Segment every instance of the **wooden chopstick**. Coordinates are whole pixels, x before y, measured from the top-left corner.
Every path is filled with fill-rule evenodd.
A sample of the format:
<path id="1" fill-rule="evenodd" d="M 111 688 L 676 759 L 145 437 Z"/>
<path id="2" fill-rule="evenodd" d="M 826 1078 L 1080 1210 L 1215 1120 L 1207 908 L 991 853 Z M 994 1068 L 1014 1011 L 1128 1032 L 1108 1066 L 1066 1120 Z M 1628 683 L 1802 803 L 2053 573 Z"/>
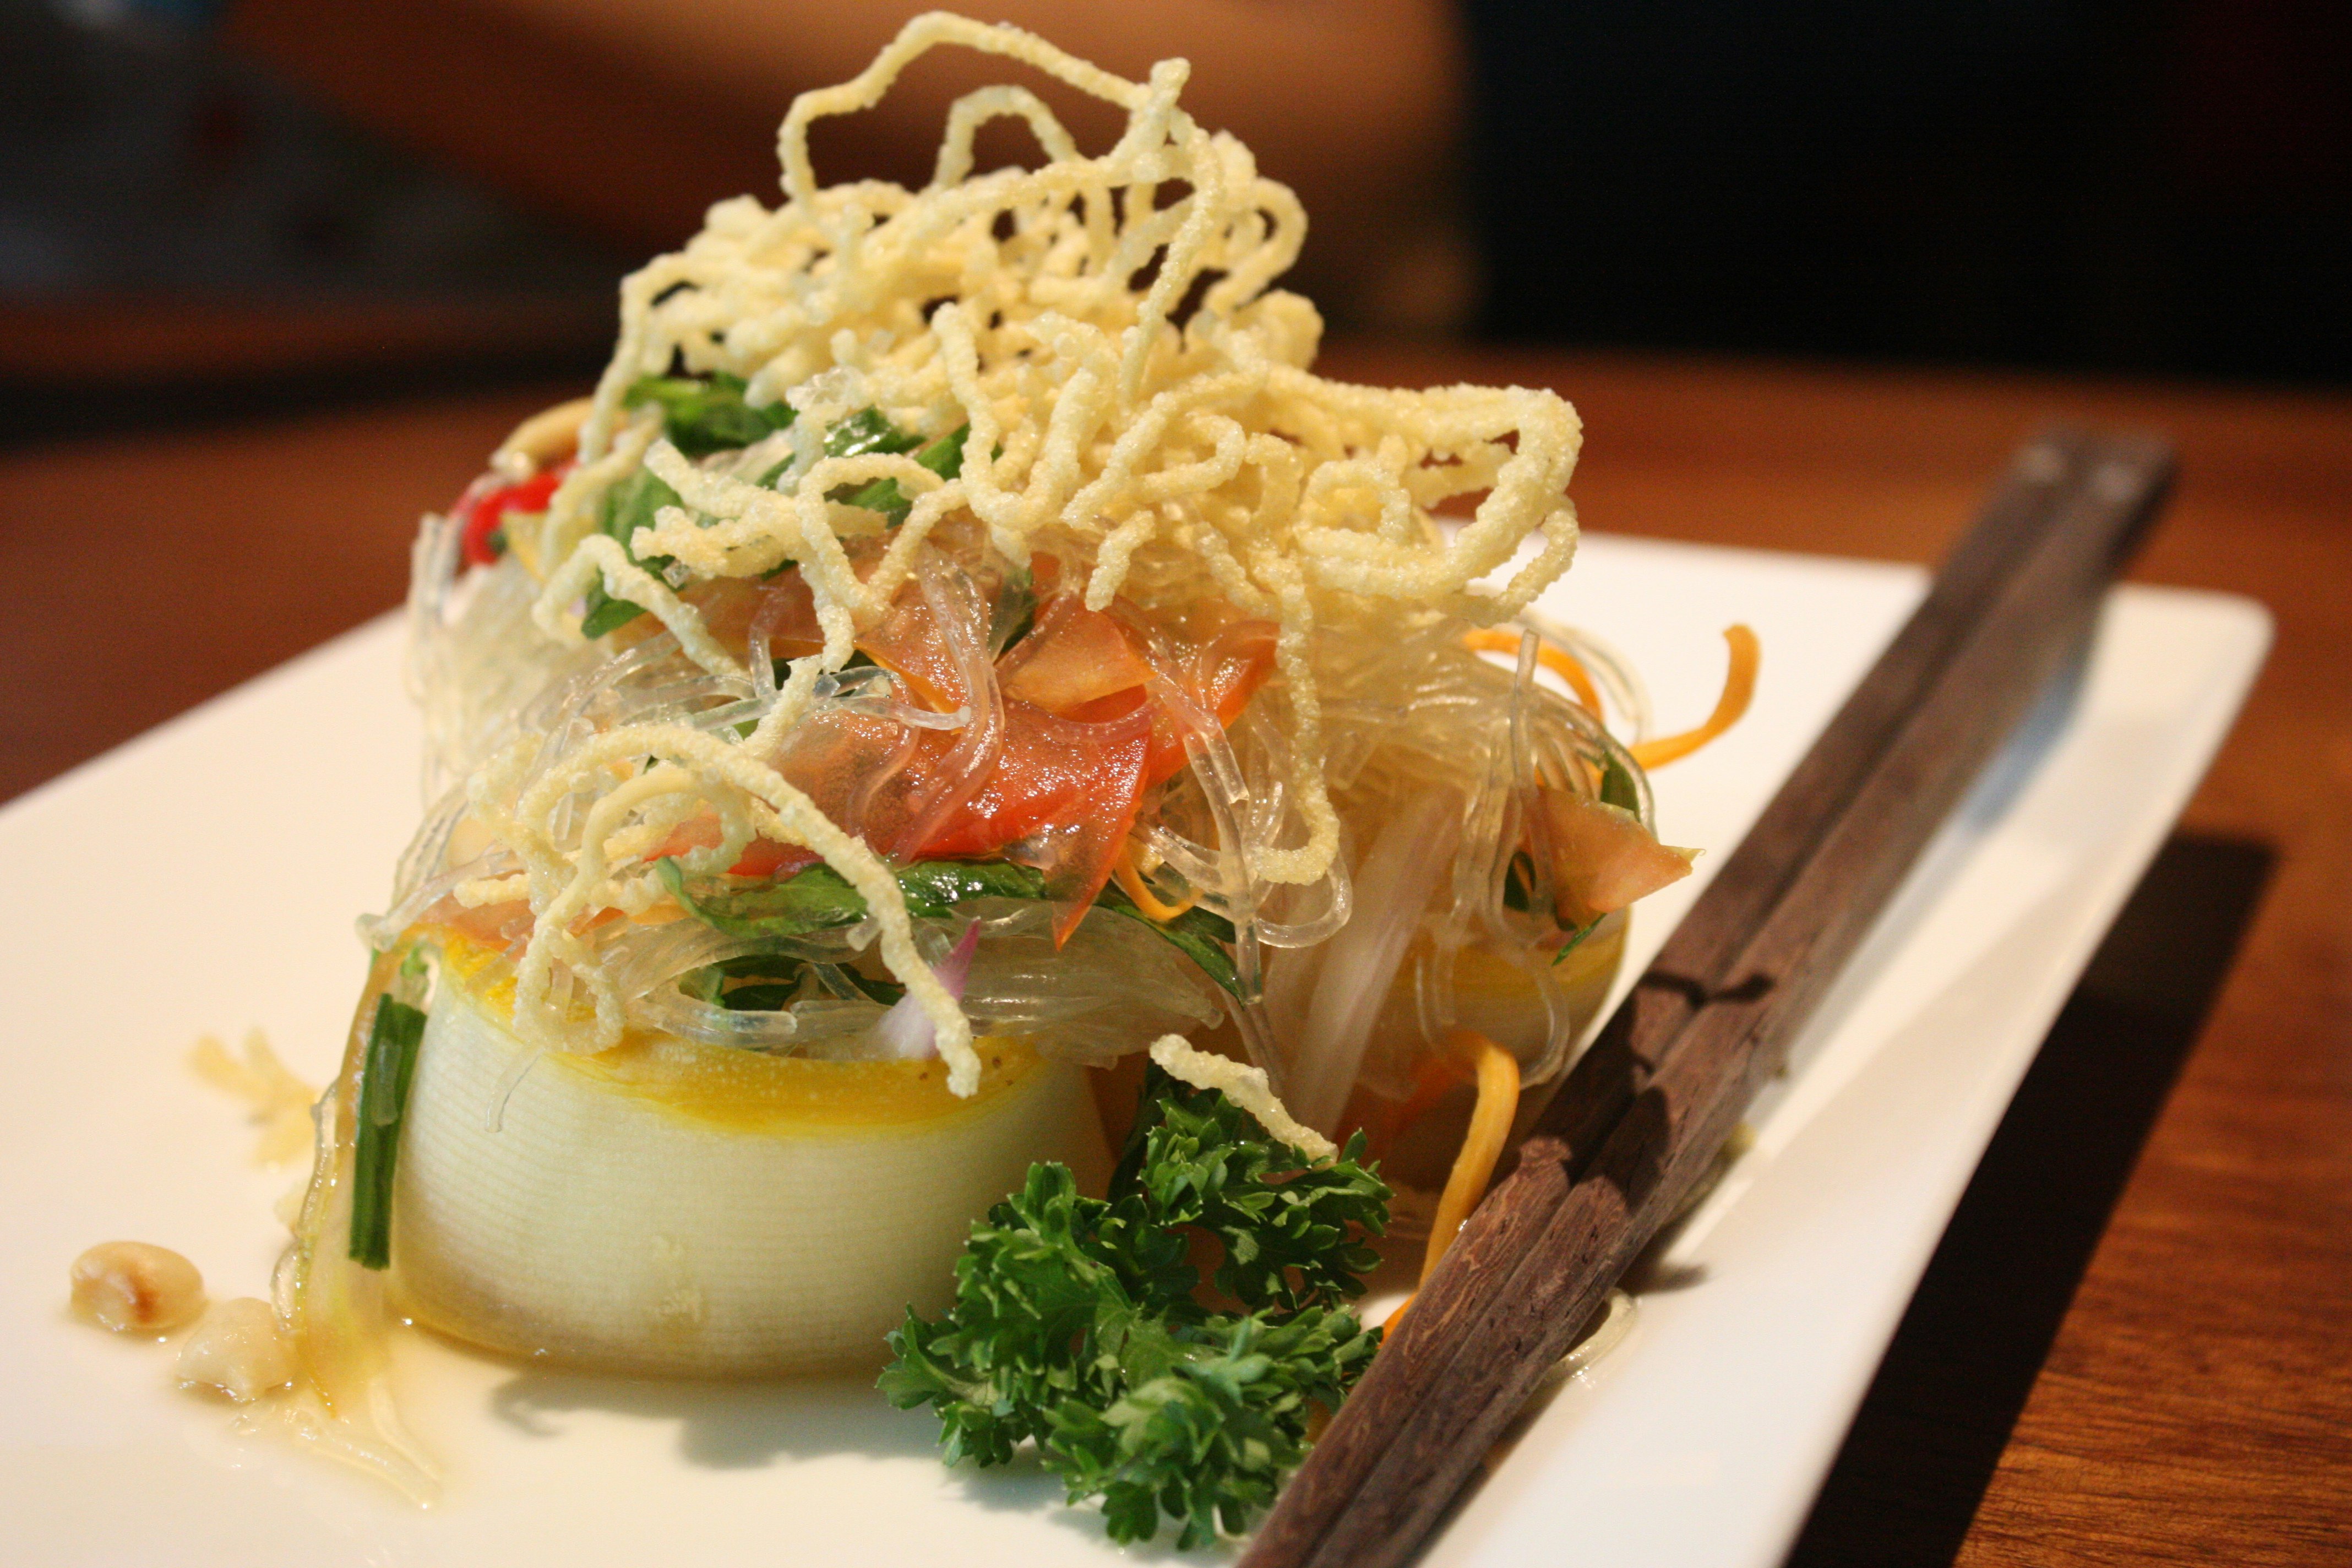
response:
<path id="1" fill-rule="evenodd" d="M 1286 1491 L 1243 1559 L 1243 1568 L 1384 1568 L 1410 1558 L 1527 1396 L 1716 1157 L 1756 1091 L 1785 1062 L 1788 1043 L 1953 806 L 2057 673 L 2085 648 L 2105 586 L 2160 508 L 2173 469 L 2168 449 L 2155 440 L 2052 431 L 2023 449 L 2000 489 L 1940 570 L 1932 591 L 1783 786 L 1521 1145 L 1516 1168 L 1480 1207 Z"/>

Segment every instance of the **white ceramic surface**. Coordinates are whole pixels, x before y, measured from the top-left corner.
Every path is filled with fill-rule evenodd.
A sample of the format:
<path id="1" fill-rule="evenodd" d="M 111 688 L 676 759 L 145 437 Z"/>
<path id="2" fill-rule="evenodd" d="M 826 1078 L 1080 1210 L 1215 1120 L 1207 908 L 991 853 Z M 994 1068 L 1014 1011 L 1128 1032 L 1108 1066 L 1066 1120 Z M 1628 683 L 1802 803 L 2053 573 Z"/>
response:
<path id="1" fill-rule="evenodd" d="M 160 1241 L 195 1258 L 217 1295 L 261 1294 L 281 1237 L 269 1206 L 294 1177 L 253 1168 L 242 1112 L 183 1066 L 194 1038 L 258 1026 L 315 1083 L 331 1073 L 363 966 L 352 919 L 380 902 L 416 810 L 417 729 L 398 689 L 398 631 L 389 620 L 359 630 L 0 810 L 11 895 L 0 908 L 0 1533 L 10 1563 L 444 1565 L 715 1563 L 1047 1565 L 1178 1556 L 1114 1550 L 1041 1472 L 944 1471 L 928 1414 L 894 1412 L 856 1384 L 713 1387 L 553 1376 L 410 1339 L 398 1351 L 406 1412 L 450 1474 L 446 1500 L 427 1512 L 322 1461 L 230 1433 L 226 1411 L 171 1389 L 169 1352 L 79 1325 L 65 1311 L 65 1267 L 84 1246 L 117 1236 Z M 2259 607 L 2211 595 L 2135 588 L 2116 595 L 2081 683 L 2044 710 L 1932 849 L 1800 1046 L 1800 1068 L 1755 1115 L 1758 1142 L 1675 1243 L 1684 1287 L 1646 1297 L 1629 1341 L 1552 1401 L 1430 1554 L 1430 1563 L 1764 1565 L 1782 1554 L 1965 1180 L 2073 980 L 2206 766 L 2268 644 Z M 1617 643 L 1647 678 L 1666 730 L 1703 716 L 1721 679 L 1723 624 L 1749 621 L 1766 648 L 1755 710 L 1729 737 L 1656 779 L 1664 837 L 1727 850 L 1915 601 L 1923 578 L 1906 568 L 1594 538 L 1547 608 Z M 1626 981 L 1697 890 L 1696 878 L 1643 907 Z"/>

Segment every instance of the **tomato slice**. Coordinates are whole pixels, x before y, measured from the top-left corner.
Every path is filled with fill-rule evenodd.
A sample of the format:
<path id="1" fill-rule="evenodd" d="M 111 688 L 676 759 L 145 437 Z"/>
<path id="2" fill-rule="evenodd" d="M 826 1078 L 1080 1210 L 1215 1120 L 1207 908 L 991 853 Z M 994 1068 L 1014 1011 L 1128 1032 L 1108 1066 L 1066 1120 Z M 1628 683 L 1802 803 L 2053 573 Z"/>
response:
<path id="1" fill-rule="evenodd" d="M 793 728 L 771 761 L 780 773 L 809 797 L 819 811 L 845 832 L 886 852 L 900 838 L 933 785 L 931 773 L 942 737 L 932 731 L 918 732 L 885 717 L 824 710 L 810 716 Z"/>
<path id="2" fill-rule="evenodd" d="M 815 615 L 812 592 L 797 568 L 789 568 L 769 578 L 710 578 L 693 583 L 679 595 L 682 600 L 698 610 L 709 632 L 725 647 L 749 656 L 750 637 L 754 627 L 768 635 L 770 658 L 798 658 L 822 651 L 824 637 Z"/>
<path id="3" fill-rule="evenodd" d="M 774 879 L 785 873 L 798 870 L 814 863 L 820 858 L 803 847 L 782 845 L 763 838 L 754 838 L 746 847 L 742 855 L 728 872 L 730 876 L 759 879 Z"/>
<path id="4" fill-rule="evenodd" d="M 1199 653 L 1196 668 L 1196 689 L 1205 705 L 1223 725 L 1231 725 L 1272 673 L 1275 664 L 1277 626 L 1260 619 L 1240 619 L 1228 624 Z"/>
<path id="5" fill-rule="evenodd" d="M 803 847 L 783 845 L 755 837 L 728 871 L 732 876 L 766 879 L 800 869 L 820 858 Z M 720 841 L 719 818 L 713 814 L 682 823 L 646 859 L 650 861 L 684 855 L 692 849 L 711 847 Z"/>
<path id="6" fill-rule="evenodd" d="M 1044 605 L 1030 633 L 1004 652 L 998 664 L 1000 681 L 1006 699 L 1023 700 L 1057 716 L 1075 716 L 1107 700 L 1148 686 L 1153 670 L 1113 616 L 1086 608 L 1077 595 L 1063 593 Z M 1134 706 L 1129 700 L 1114 712 Z"/>
<path id="7" fill-rule="evenodd" d="M 1276 626 L 1265 621 L 1244 619 L 1228 623 L 1195 652 L 1189 687 L 1195 701 L 1223 726 L 1230 726 L 1273 671 Z M 1171 715 L 1160 710 L 1155 718 L 1152 745 L 1146 771 L 1146 786 L 1160 784 L 1182 770 L 1188 763 L 1184 727 Z"/>
<path id="8" fill-rule="evenodd" d="M 1151 712 L 1140 706 L 1108 722 L 1090 723 L 1059 717 L 1024 700 L 1007 699 L 1003 738 L 983 783 L 903 854 L 908 860 L 980 858 L 998 854 L 1045 872 L 1046 893 L 1056 901 L 1055 941 L 1065 941 L 1103 887 L 1135 820 L 1143 793 L 1143 771 L 1151 734 Z"/>
<path id="9" fill-rule="evenodd" d="M 1041 869 L 1055 908 L 1055 941 L 1065 941 L 1101 891 L 1151 789 L 1186 766 L 1182 721 L 1153 696 L 1155 657 L 1117 615 L 1088 611 L 1076 593 L 1052 593 L 1053 562 L 1042 556 L 1032 570 L 1045 596 L 1032 629 L 997 661 L 1002 721 L 990 731 L 915 731 L 883 718 L 821 712 L 795 729 L 771 762 L 835 823 L 901 863 L 940 858 L 1004 858 Z M 910 584 L 856 647 L 899 679 L 919 704 L 949 712 L 970 701 L 963 669 L 932 599 Z M 1221 724 L 1232 723 L 1273 670 L 1276 628 L 1265 621 L 1231 620 L 1197 647 L 1179 647 L 1165 673 Z M 753 617 L 817 637 L 804 586 L 793 573 L 754 602 L 742 586 L 709 588 L 703 613 L 730 643 L 747 635 Z M 742 876 L 807 863 L 806 852 L 753 847 L 734 869 Z"/>
<path id="10" fill-rule="evenodd" d="M 966 679 L 929 599 L 918 584 L 909 583 L 902 589 L 880 621 L 856 641 L 856 647 L 901 679 L 919 704 L 935 712 L 951 712 L 968 701 Z"/>
<path id="11" fill-rule="evenodd" d="M 1637 816 L 1619 807 L 1582 799 L 1559 789 L 1541 788 L 1538 792 L 1549 821 L 1554 889 L 1563 923 L 1578 926 L 1630 904 L 1689 874 L 1695 851 L 1662 846 Z"/>

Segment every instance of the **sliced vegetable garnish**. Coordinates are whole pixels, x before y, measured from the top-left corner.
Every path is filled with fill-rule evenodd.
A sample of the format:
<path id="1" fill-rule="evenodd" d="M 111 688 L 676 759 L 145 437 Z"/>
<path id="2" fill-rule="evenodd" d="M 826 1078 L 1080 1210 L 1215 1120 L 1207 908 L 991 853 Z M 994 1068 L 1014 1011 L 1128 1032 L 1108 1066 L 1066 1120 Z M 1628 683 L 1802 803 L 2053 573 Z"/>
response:
<path id="1" fill-rule="evenodd" d="M 1694 730 L 1638 743 L 1630 748 L 1633 760 L 1645 769 L 1655 769 L 1697 751 L 1732 727 L 1745 713 L 1752 699 L 1760 660 L 1760 642 L 1750 627 L 1737 623 L 1724 631 L 1729 653 L 1724 687 L 1708 719 Z"/>
<path id="2" fill-rule="evenodd" d="M 1158 898 L 1136 863 L 1136 842 L 1131 837 L 1122 847 L 1114 865 L 1113 877 L 1118 887 L 1144 915 L 1155 921 L 1164 923 L 1180 918 L 1197 904 L 1198 889 L 1188 889 L 1181 900 L 1171 904 Z"/>
<path id="3" fill-rule="evenodd" d="M 1538 793 L 1548 827 L 1556 917 L 1562 926 L 1574 928 L 1626 906 L 1688 875 L 1696 851 L 1663 846 L 1632 810 L 1579 797 L 1564 791 L 1540 787 Z"/>
<path id="4" fill-rule="evenodd" d="M 1595 932 L 1605 917 L 1596 917 L 1573 930 L 1559 948 L 1552 953 L 1550 963 L 1556 966 L 1581 946 Z"/>
<path id="5" fill-rule="evenodd" d="M 1181 1526 L 1180 1548 L 1245 1531 L 1303 1458 L 1314 1408 L 1335 1409 L 1373 1355 L 1381 1337 L 1340 1304 L 1363 1291 L 1360 1275 L 1378 1262 L 1364 1238 L 1385 1229 L 1389 1190 L 1362 1161 L 1360 1133 L 1337 1160 L 1308 1162 L 1218 1092 L 1185 1087 L 1154 1065 L 1107 1200 L 1084 1197 L 1063 1165 L 1033 1164 L 1025 1185 L 975 1225 L 958 1268 L 956 1301 L 937 1323 L 912 1313 L 889 1341 L 895 1358 L 879 1383 L 893 1405 L 935 1406 L 947 1462 L 1006 1463 L 1023 1440 L 1036 1440 L 1044 1466 L 1062 1478 L 1072 1501 L 1099 1496 L 1112 1540 L 1149 1540 L 1167 1515 Z M 1213 1311 L 1194 1297 L 1201 1277 L 1187 1261 L 1186 1226 L 1207 1230 L 1223 1245 L 1214 1285 L 1244 1312 Z"/>
<path id="6" fill-rule="evenodd" d="M 382 1270 L 390 1261 L 391 1205 L 400 1132 L 426 1020 L 425 1013 L 388 994 L 380 999 L 372 1026 L 358 1092 L 356 1142 L 349 1256 L 364 1267 Z"/>
<path id="7" fill-rule="evenodd" d="M 1464 1142 L 1451 1169 L 1430 1227 L 1421 1277 L 1425 1282 L 1484 1194 L 1507 1142 L 1521 1087 L 1518 1060 L 1486 1035 L 1458 1027 L 1447 1037 L 1444 1053 L 1476 1085 L 1476 1100 Z"/>

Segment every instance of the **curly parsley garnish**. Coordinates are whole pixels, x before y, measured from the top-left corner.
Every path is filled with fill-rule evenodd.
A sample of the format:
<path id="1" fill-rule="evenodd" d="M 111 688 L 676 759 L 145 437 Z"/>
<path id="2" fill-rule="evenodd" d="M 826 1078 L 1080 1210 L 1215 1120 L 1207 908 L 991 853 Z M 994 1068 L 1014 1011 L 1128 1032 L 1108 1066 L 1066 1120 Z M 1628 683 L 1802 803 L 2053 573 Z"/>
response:
<path id="1" fill-rule="evenodd" d="M 1120 1542 L 1151 1538 L 1167 1514 L 1188 1549 L 1247 1529 L 1305 1456 L 1312 1411 L 1334 1409 L 1373 1356 L 1381 1336 L 1339 1303 L 1362 1293 L 1360 1275 L 1378 1261 L 1364 1237 L 1384 1228 L 1390 1191 L 1362 1161 L 1360 1133 L 1336 1160 L 1308 1163 L 1216 1091 L 1190 1089 L 1154 1066 L 1107 1201 L 1082 1196 L 1066 1166 L 1034 1163 L 1024 1186 L 976 1224 L 957 1268 L 956 1301 L 937 1323 L 913 1313 L 889 1341 L 896 1358 L 881 1377 L 882 1391 L 898 1407 L 935 1406 L 947 1462 L 1005 1463 L 1024 1440 L 1034 1440 L 1045 1466 L 1064 1479 L 1071 1501 L 1100 1497 L 1109 1536 Z M 1196 1298 L 1201 1276 L 1186 1260 L 1191 1229 L 1209 1233 L 1222 1247 L 1213 1286 L 1244 1311 L 1213 1310 Z"/>

